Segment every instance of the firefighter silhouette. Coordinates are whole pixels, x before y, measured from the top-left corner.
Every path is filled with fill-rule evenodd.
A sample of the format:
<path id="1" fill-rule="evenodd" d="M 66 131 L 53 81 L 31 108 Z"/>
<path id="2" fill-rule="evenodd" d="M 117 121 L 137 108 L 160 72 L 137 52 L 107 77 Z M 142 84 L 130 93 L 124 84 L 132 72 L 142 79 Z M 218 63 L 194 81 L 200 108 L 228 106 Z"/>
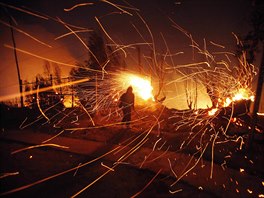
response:
<path id="1" fill-rule="evenodd" d="M 122 122 L 125 123 L 128 128 L 130 127 L 131 117 L 131 113 L 133 108 L 134 110 L 134 99 L 135 97 L 133 92 L 133 88 L 130 86 L 129 85 L 126 92 L 122 94 L 119 100 L 119 106 L 122 110 L 123 114 L 123 117 Z"/>

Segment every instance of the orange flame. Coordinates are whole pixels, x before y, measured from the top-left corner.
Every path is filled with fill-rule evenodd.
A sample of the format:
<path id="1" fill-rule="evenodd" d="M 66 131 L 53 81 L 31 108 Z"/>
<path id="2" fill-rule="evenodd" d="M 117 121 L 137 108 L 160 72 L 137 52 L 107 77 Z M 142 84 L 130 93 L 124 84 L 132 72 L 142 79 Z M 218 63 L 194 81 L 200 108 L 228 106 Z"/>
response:
<path id="1" fill-rule="evenodd" d="M 129 86 L 131 86 L 133 87 L 133 91 L 135 94 L 137 96 L 145 101 L 149 100 L 150 99 L 154 101 L 154 97 L 152 92 L 153 90 L 153 88 L 151 84 L 151 80 L 149 78 L 145 77 L 141 77 L 134 74 L 128 73 L 121 73 L 121 74 L 119 77 L 119 82 L 123 84 L 123 88 L 125 88 Z"/>
<path id="2" fill-rule="evenodd" d="M 241 100 L 249 100 L 254 101 L 254 96 L 252 95 L 250 95 L 250 91 L 244 88 L 241 88 L 237 91 L 239 92 L 234 93 L 234 96 L 232 97 L 228 97 L 223 100 L 219 99 L 218 102 L 221 103 L 222 101 L 222 106 L 225 107 L 227 107 L 233 102 Z M 218 110 L 218 108 L 215 108 L 208 111 L 208 115 L 213 116 L 211 115 L 215 115 L 215 114 Z"/>

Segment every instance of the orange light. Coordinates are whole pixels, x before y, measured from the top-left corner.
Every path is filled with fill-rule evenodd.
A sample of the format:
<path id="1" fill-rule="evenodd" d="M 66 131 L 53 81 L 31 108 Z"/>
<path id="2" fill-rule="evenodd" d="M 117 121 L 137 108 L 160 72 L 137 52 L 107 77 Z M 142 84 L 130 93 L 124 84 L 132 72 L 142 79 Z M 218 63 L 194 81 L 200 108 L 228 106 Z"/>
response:
<path id="1" fill-rule="evenodd" d="M 76 97 L 73 98 L 73 101 L 72 100 L 72 96 L 66 96 L 68 95 L 64 96 L 63 100 L 63 104 L 65 107 L 66 108 L 77 107 L 78 105 L 77 100 L 78 102 L 78 98 Z M 73 104 L 71 103 L 73 102 Z"/>
<path id="2" fill-rule="evenodd" d="M 229 98 L 229 97 L 224 100 L 223 103 L 223 107 L 227 107 L 233 102 L 241 100 L 249 100 L 254 101 L 254 96 L 250 95 L 250 91 L 246 89 L 242 88 L 241 88 L 235 93 L 233 93 L 233 97 Z M 221 101 L 222 100 L 218 101 L 221 102 Z"/>
<path id="3" fill-rule="evenodd" d="M 224 107 L 226 107 L 230 105 L 232 101 L 230 98 L 226 98 L 226 100 L 224 102 Z"/>
<path id="4" fill-rule="evenodd" d="M 237 118 L 235 117 L 233 118 L 231 118 L 231 122 L 235 123 L 237 120 Z"/>
<path id="5" fill-rule="evenodd" d="M 246 99 L 251 99 L 251 101 L 254 97 L 249 95 L 249 91 L 248 91 L 245 89 L 242 88 L 238 90 L 238 94 L 237 92 L 234 97 L 233 96 L 232 100 L 235 101 Z"/>
<path id="6" fill-rule="evenodd" d="M 208 115 L 210 116 L 215 115 L 215 114 L 218 110 L 218 108 L 213 108 L 215 109 L 210 109 L 212 110 L 208 111 Z"/>
<path id="7" fill-rule="evenodd" d="M 247 192 L 250 194 L 254 193 L 253 192 L 252 190 L 248 189 L 247 188 Z"/>
<path id="8" fill-rule="evenodd" d="M 146 77 L 141 77 L 134 74 L 126 73 L 121 73 L 121 74 L 119 77 L 119 82 L 124 84 L 123 85 L 124 89 L 128 87 L 128 86 L 132 86 L 133 87 L 133 91 L 135 94 L 137 96 L 145 101 L 152 99 L 154 102 L 154 97 L 152 92 L 153 90 L 150 79 Z"/>

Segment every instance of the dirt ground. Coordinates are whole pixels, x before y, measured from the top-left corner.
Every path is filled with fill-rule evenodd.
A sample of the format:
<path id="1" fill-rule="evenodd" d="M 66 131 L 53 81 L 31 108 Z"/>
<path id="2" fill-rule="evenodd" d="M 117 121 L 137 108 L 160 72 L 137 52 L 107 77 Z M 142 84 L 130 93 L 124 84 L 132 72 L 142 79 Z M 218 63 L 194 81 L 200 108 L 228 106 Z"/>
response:
<path id="1" fill-rule="evenodd" d="M 78 155 L 49 148 L 33 149 L 23 152 L 11 155 L 9 154 L 13 151 L 27 146 L 20 143 L 1 141 L 0 147 L 1 153 L 1 164 L 0 169 L 1 173 L 16 173 L 18 174 L 0 179 L 1 193 L 26 185 L 31 184 L 42 179 L 69 169 L 90 160 L 89 156 Z M 6 197 L 71 197 L 106 171 L 106 168 L 100 165 L 100 161 L 70 172 L 34 186 L 5 196 Z M 87 190 L 80 194 L 78 197 L 131 197 L 144 188 L 151 179 L 155 176 L 154 172 L 144 169 L 138 169 L 127 164 L 123 164 L 100 180 Z M 159 175 L 138 197 L 175 197 L 169 191 L 169 184 L 174 180 L 166 175 Z M 212 197 L 211 193 L 201 190 L 182 181 L 178 186 L 178 189 L 185 189 L 177 194 L 177 197 Z M 108 161 L 104 161 L 105 165 L 109 165 L 113 162 Z"/>
<path id="2" fill-rule="evenodd" d="M 144 114 L 140 115 L 144 119 L 138 119 L 139 115 L 133 114 L 132 129 L 128 129 L 107 117 L 94 118 L 96 124 L 94 128 L 85 113 L 82 118 L 77 112 L 64 112 L 56 122 L 63 120 L 60 126 L 45 122 L 35 123 L 37 116 L 29 117 L 27 123 L 35 122 L 24 130 L 18 129 L 23 121 L 22 117 L 15 125 L 2 128 L 0 139 L 0 171 L 1 175 L 0 184 L 0 194 L 9 197 L 69 197 L 73 196 L 82 197 L 131 197 L 135 196 L 142 197 L 229 197 L 259 197 L 264 196 L 264 173 L 263 169 L 264 155 L 263 134 L 256 134 L 255 141 L 251 150 L 246 149 L 247 134 L 241 134 L 241 138 L 233 138 L 233 141 L 226 141 L 226 136 L 217 135 L 217 144 L 213 144 L 212 137 L 216 137 L 213 131 L 194 134 L 189 123 L 190 115 L 180 111 L 178 116 L 165 109 L 162 115 L 157 112 L 145 119 Z M 76 140 L 88 141 L 85 149 L 91 148 L 94 152 L 80 153 L 71 150 L 49 147 L 43 147 L 25 150 L 17 153 L 12 152 L 34 145 L 41 144 L 45 139 L 38 139 L 43 136 L 54 137 L 54 142 L 64 144 L 63 137 L 72 142 Z M 110 157 L 97 158 L 117 147 L 121 147 L 119 153 Z M 231 132 L 235 133 L 243 131 L 242 127 L 238 128 L 234 124 L 229 127 Z M 206 131 L 206 125 L 200 124 L 196 126 L 196 131 Z M 214 170 L 213 179 L 209 179 L 210 170 Z M 151 128 L 159 116 L 160 123 Z M 82 151 L 84 145 L 73 145 Z M 187 125 L 181 127 L 183 117 Z M 171 185 L 183 174 L 176 185 Z M 128 159 L 118 161 L 123 155 Z M 213 124 L 222 124 L 218 119 Z M 82 165 L 93 160 L 91 164 Z M 105 123 L 116 123 L 109 126 Z M 94 149 L 92 145 L 100 145 Z M 20 138 L 27 135 L 28 139 Z M 199 157 L 203 150 L 203 156 Z M 198 147 L 207 148 L 202 150 Z M 194 164 L 198 165 L 192 169 Z M 14 123 L 14 119 L 9 122 Z M 120 162 L 117 167 L 116 162 Z"/>

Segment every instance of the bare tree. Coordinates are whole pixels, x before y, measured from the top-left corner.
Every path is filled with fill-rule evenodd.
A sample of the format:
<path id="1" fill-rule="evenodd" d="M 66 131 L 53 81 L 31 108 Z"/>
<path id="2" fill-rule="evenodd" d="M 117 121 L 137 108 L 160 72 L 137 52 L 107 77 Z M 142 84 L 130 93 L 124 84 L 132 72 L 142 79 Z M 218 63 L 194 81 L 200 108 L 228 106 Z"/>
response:
<path id="1" fill-rule="evenodd" d="M 43 70 L 44 68 L 44 76 L 47 76 L 49 78 L 52 73 L 51 70 L 51 66 L 49 62 L 50 61 L 44 61 Z"/>
<path id="2" fill-rule="evenodd" d="M 122 65 L 122 61 L 118 52 L 118 49 L 116 52 L 115 48 L 109 46 L 107 47 L 104 39 L 99 33 L 93 32 L 89 38 L 88 43 L 89 53 L 88 51 L 89 59 L 83 64 L 78 64 L 79 67 L 71 70 L 70 74 L 72 79 L 76 80 L 84 78 L 89 78 L 89 82 L 81 83 L 74 86 L 75 91 L 77 94 L 80 101 L 83 105 L 88 107 L 92 107 L 92 105 L 96 103 L 96 93 L 100 88 L 98 83 L 99 79 L 105 78 L 105 74 L 104 72 L 109 70 L 113 71 L 114 70 Z"/>
<path id="3" fill-rule="evenodd" d="M 57 84 L 61 84 L 62 80 L 61 79 L 61 69 L 58 64 L 54 63 L 53 65 L 54 73 L 53 71 L 56 83 Z"/>
<path id="4" fill-rule="evenodd" d="M 197 83 L 195 80 L 195 90 L 194 92 L 192 86 L 191 89 L 187 80 L 186 81 L 185 85 L 184 83 L 185 89 L 186 99 L 188 108 L 191 109 L 197 109 L 197 102 L 198 94 L 197 87 Z"/>

